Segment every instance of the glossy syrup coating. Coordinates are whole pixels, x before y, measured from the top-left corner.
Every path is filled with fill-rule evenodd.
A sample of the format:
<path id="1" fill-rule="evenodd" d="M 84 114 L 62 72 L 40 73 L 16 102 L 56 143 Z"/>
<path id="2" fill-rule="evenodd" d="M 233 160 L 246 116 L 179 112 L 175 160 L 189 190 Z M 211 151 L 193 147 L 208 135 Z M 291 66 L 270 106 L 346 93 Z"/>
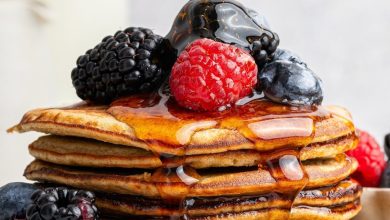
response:
<path id="1" fill-rule="evenodd" d="M 300 160 L 300 151 L 314 140 L 316 124 L 327 118 L 331 117 L 331 113 L 321 106 L 288 106 L 274 103 L 257 94 L 252 97 L 245 97 L 230 108 L 224 111 L 206 112 L 197 112 L 182 108 L 178 104 L 164 87 L 157 92 L 149 94 L 137 95 L 117 100 L 113 102 L 107 112 L 117 119 L 133 128 L 137 138 L 145 142 L 151 151 L 160 157 L 164 166 L 156 170 L 151 177 L 151 181 L 155 183 L 162 199 L 176 209 L 180 215 L 175 217 L 187 219 L 189 207 L 194 203 L 188 195 L 202 178 L 198 171 L 188 166 L 184 162 L 173 165 L 167 162 L 171 152 L 176 152 L 180 155 L 187 155 L 186 151 L 191 139 L 195 132 L 212 128 L 234 130 L 253 143 L 259 151 L 266 149 L 271 150 L 270 146 L 280 146 L 263 161 L 259 161 L 258 170 L 269 170 L 272 179 L 281 187 L 277 193 L 287 199 L 286 209 L 290 210 L 297 195 L 308 184 L 308 176 Z M 279 37 L 270 30 L 268 26 L 255 11 L 249 10 L 237 1 L 229 0 L 191 0 L 181 10 L 175 20 L 171 30 L 164 40 L 162 53 L 165 60 L 166 68 L 171 68 L 178 55 L 187 45 L 200 38 L 209 38 L 217 41 L 234 45 L 249 51 L 256 61 L 259 68 L 272 57 L 279 43 Z M 167 186 L 176 184 L 185 185 L 185 190 L 178 192 L 170 192 Z M 269 219 L 289 219 L 289 214 L 282 216 L 268 216 Z M 294 187 L 289 188 L 287 192 L 282 190 L 285 183 L 293 183 Z"/>
<path id="2" fill-rule="evenodd" d="M 201 38 L 207 38 L 237 46 L 252 52 L 254 57 L 263 58 L 264 61 L 270 57 L 276 49 L 279 43 L 279 39 L 276 33 L 272 32 L 264 18 L 254 11 L 247 8 L 237 1 L 231 0 L 191 0 L 181 9 L 174 22 L 170 31 L 166 37 L 165 43 L 167 51 L 163 51 L 164 56 L 168 63 L 168 66 L 172 66 L 178 54 L 189 44 L 195 40 Z M 256 41 L 259 41 L 255 44 L 252 44 Z M 259 57 L 261 53 L 263 57 Z"/>
<path id="3" fill-rule="evenodd" d="M 271 149 L 270 147 L 291 145 L 296 146 L 305 146 L 311 143 L 314 133 L 314 128 L 316 123 L 326 118 L 330 117 L 330 113 L 321 106 L 306 106 L 298 107 L 276 104 L 266 99 L 255 96 L 253 99 L 247 98 L 240 100 L 238 105 L 224 111 L 206 112 L 196 112 L 180 107 L 170 95 L 165 93 L 161 91 L 156 93 L 137 95 L 120 99 L 112 103 L 107 112 L 112 115 L 118 120 L 124 122 L 134 129 L 137 138 L 144 141 L 152 151 L 158 154 L 174 152 L 169 149 L 174 149 L 180 155 L 186 155 L 186 147 L 189 143 L 192 136 L 195 132 L 206 129 L 217 128 L 236 130 L 240 132 L 245 138 L 252 141 L 259 150 Z"/>
<path id="4" fill-rule="evenodd" d="M 236 130 L 253 143 L 263 149 L 268 145 L 283 144 L 278 150 L 274 150 L 264 161 L 260 161 L 258 165 L 259 169 L 269 170 L 274 181 L 281 186 L 287 183 L 294 183 L 294 187 L 286 191 L 277 192 L 287 198 L 288 204 L 286 209 L 291 209 L 296 196 L 307 185 L 308 177 L 302 165 L 300 158 L 301 149 L 312 142 L 315 132 L 316 123 L 331 116 L 330 112 L 320 106 L 308 106 L 296 107 L 276 104 L 260 96 L 247 97 L 230 109 L 220 112 L 195 112 L 182 108 L 173 100 L 168 91 L 161 89 L 158 93 L 154 93 L 128 97 L 115 101 L 107 111 L 117 119 L 125 123 L 133 128 L 137 137 L 145 142 L 154 153 L 160 156 L 164 166 L 156 170 L 151 177 L 151 181 L 155 183 L 163 200 L 177 209 L 183 218 L 187 217 L 188 203 L 189 199 L 187 195 L 202 177 L 195 168 L 187 167 L 185 163 L 172 165 L 166 162 L 170 155 L 158 149 L 179 149 L 180 155 L 185 155 L 187 147 L 192 136 L 196 131 L 213 128 L 220 128 Z M 178 192 L 169 192 L 171 184 L 186 185 L 185 190 Z M 288 213 L 283 219 L 289 219 Z M 270 220 L 276 216 L 269 216 Z"/>
<path id="5" fill-rule="evenodd" d="M 273 60 L 265 65 L 258 76 L 259 85 L 265 96 L 275 102 L 291 105 L 319 105 L 322 103 L 323 97 L 322 81 L 302 60 L 299 56 L 287 50 L 277 49 Z"/>

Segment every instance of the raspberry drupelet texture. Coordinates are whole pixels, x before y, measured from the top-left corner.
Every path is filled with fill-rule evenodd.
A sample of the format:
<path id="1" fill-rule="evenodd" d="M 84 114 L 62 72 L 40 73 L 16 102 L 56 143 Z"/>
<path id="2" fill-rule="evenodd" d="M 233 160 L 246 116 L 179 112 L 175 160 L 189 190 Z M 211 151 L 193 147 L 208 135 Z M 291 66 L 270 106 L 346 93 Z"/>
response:
<path id="1" fill-rule="evenodd" d="M 359 167 L 355 173 L 353 173 L 352 177 L 359 181 L 362 186 L 367 187 L 378 187 L 379 185 L 381 176 L 385 168 L 386 164 L 384 154 L 375 139 L 368 133 L 363 131 L 359 131 L 360 135 L 359 136 L 359 143 L 356 149 L 347 152 L 348 155 L 356 158 L 359 163 Z"/>
<path id="2" fill-rule="evenodd" d="M 173 67 L 170 78 L 170 85 L 171 91 L 177 102 L 182 106 L 189 109 L 199 111 L 214 111 L 228 106 L 235 103 L 239 99 L 251 94 L 257 82 L 257 74 L 258 70 L 254 59 L 244 50 L 231 45 L 218 42 L 208 39 L 199 39 L 187 46 L 185 50 L 181 53 Z"/>

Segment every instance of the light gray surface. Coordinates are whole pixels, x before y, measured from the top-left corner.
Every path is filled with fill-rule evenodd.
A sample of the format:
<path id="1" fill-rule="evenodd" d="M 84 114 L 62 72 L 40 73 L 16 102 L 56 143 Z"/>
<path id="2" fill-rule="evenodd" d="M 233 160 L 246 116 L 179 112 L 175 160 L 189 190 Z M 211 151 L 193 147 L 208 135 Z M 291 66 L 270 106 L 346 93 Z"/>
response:
<path id="1" fill-rule="evenodd" d="M 136 0 L 128 1 L 115 1 L 73 0 L 61 1 L 39 0 L 47 5 L 47 8 L 36 8 L 35 0 L 1 0 L 0 5 L 0 123 L 0 185 L 13 181 L 23 181 L 22 173 L 25 166 L 31 159 L 27 151 L 27 146 L 38 134 L 8 135 L 4 130 L 18 121 L 26 110 L 36 107 L 57 105 L 77 98 L 71 85 L 70 72 L 78 55 L 94 45 L 103 37 L 127 26 L 146 26 L 163 35 L 167 33 L 175 16 L 185 1 Z M 241 2 L 265 14 L 274 30 L 281 36 L 281 47 L 297 52 L 323 80 L 325 87 L 325 104 L 337 104 L 347 107 L 353 114 L 357 127 L 367 130 L 374 134 L 381 144 L 385 133 L 390 132 L 390 93 L 387 86 L 390 82 L 390 1 L 384 0 L 365 1 L 361 0 L 300 0 L 288 1 L 274 0 L 270 1 L 246 0 Z"/>

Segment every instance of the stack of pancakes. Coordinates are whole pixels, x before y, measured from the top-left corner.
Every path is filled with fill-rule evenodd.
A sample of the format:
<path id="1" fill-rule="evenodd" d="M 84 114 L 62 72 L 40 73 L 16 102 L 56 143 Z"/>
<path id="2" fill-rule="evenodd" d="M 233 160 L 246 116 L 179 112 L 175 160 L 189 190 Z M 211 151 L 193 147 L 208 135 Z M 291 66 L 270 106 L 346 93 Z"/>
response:
<path id="1" fill-rule="evenodd" d="M 348 177 L 357 167 L 357 162 L 343 153 L 358 145 L 354 128 L 347 116 L 346 110 L 339 108 L 332 108 L 334 114 L 317 119 L 314 124 L 315 132 L 307 146 L 295 146 L 292 140 L 283 139 L 287 144 L 265 139 L 263 145 L 256 145 L 236 130 L 216 127 L 196 130 L 192 135 L 184 153 L 179 153 L 162 144 L 157 153 L 155 146 L 152 150 L 148 143 L 138 138 L 134 128 L 116 118 L 107 111 L 107 106 L 80 105 L 66 108 L 37 109 L 26 113 L 21 122 L 9 130 L 19 132 L 36 131 L 46 133 L 51 135 L 41 137 L 29 146 L 30 154 L 36 158 L 25 170 L 26 179 L 46 182 L 94 191 L 97 196 L 97 205 L 103 215 L 111 219 L 165 219 L 173 216 L 193 219 L 352 219 L 361 209 L 360 203 L 361 185 Z M 283 132 L 283 122 L 278 130 Z"/>

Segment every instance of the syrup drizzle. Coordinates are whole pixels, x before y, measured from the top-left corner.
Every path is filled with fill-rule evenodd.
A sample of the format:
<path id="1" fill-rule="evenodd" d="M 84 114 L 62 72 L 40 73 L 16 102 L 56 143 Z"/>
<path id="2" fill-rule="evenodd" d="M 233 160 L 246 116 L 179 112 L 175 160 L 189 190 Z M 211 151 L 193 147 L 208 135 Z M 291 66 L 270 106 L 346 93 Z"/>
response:
<path id="1" fill-rule="evenodd" d="M 287 198 L 288 204 L 288 209 L 291 210 L 293 206 L 294 201 L 298 194 L 304 189 L 307 184 L 309 180 L 308 176 L 300 160 L 300 149 L 293 149 L 291 150 L 284 150 L 279 153 L 274 154 L 273 156 L 266 161 L 266 165 L 271 174 L 275 180 L 277 184 L 277 189 L 286 189 L 289 191 L 276 191 Z M 289 182 L 294 182 L 294 188 L 289 188 L 283 187 L 284 184 Z M 291 212 L 280 218 L 281 219 L 289 219 Z M 268 216 L 269 219 L 272 219 L 272 216 Z"/>
<path id="2" fill-rule="evenodd" d="M 256 149 L 263 152 L 266 156 L 264 161 L 260 161 L 259 168 L 269 170 L 278 185 L 276 192 L 289 200 L 289 206 L 285 209 L 291 209 L 295 198 L 308 182 L 308 178 L 300 159 L 300 151 L 306 146 L 311 143 L 315 135 L 316 123 L 333 115 L 326 107 L 316 106 L 296 107 L 277 104 L 267 100 L 258 94 L 245 98 L 227 110 L 220 112 L 195 112 L 180 107 L 169 94 L 160 89 L 160 91 L 150 94 L 137 95 L 120 99 L 112 103 L 107 111 L 119 120 L 127 124 L 134 129 L 136 137 L 145 142 L 156 155 L 160 156 L 163 166 L 155 171 L 152 176 L 152 180 L 156 185 L 163 200 L 168 204 L 175 206 L 182 215 L 174 217 L 188 219 L 187 212 L 191 199 L 187 197 L 193 185 L 202 180 L 202 176 L 198 174 L 196 170 L 186 165 L 184 161 L 171 160 L 176 156 L 182 156 L 188 154 L 186 147 L 190 142 L 195 132 L 206 129 L 221 128 L 235 130 L 252 142 Z M 169 185 L 179 184 L 186 187 L 181 187 L 182 191 L 178 192 L 171 192 Z M 289 188 L 287 192 L 282 190 L 285 183 L 294 182 L 294 188 Z M 342 117 L 347 120 L 346 116 Z"/>
<path id="3" fill-rule="evenodd" d="M 136 95 L 118 100 L 111 104 L 108 112 L 120 121 L 124 122 L 134 129 L 136 137 L 146 143 L 151 151 L 160 156 L 163 166 L 155 171 L 152 176 L 152 180 L 156 185 L 162 198 L 167 204 L 171 204 L 179 210 L 180 216 L 173 216 L 172 219 L 182 218 L 186 219 L 190 218 L 187 211 L 193 204 L 194 200 L 187 197 L 193 186 L 202 180 L 202 176 L 198 174 L 196 170 L 186 165 L 184 161 L 171 160 L 177 156 L 182 156 L 190 153 L 187 148 L 196 132 L 214 128 L 234 130 L 253 143 L 254 149 L 263 152 L 265 160 L 259 162 L 258 169 L 268 169 L 278 185 L 276 192 L 270 192 L 288 199 L 289 205 L 286 209 L 291 209 L 295 198 L 308 182 L 308 177 L 300 160 L 300 151 L 306 146 L 311 143 L 315 135 L 316 123 L 332 116 L 331 111 L 320 106 L 312 106 L 298 107 L 276 104 L 264 99 L 261 94 L 256 94 L 238 101 L 234 106 L 225 107 L 219 112 L 195 112 L 179 107 L 168 93 L 161 89 L 153 94 Z M 182 9 L 177 16 L 170 32 L 166 37 L 163 49 L 163 58 L 168 67 L 172 65 L 178 54 L 190 43 L 199 38 L 209 38 L 249 49 L 251 43 L 264 35 L 273 36 L 273 34 L 254 12 L 246 8 L 237 1 L 229 0 L 191 0 Z M 168 186 L 178 184 L 185 186 L 181 192 L 171 192 Z M 294 187 L 286 190 L 285 184 L 294 182 Z M 348 117 L 333 112 L 338 116 L 349 121 Z M 282 218 L 289 219 L 289 214 Z"/>
<path id="4" fill-rule="evenodd" d="M 128 124 L 133 128 L 137 138 L 147 143 L 151 150 L 159 155 L 164 154 L 171 154 L 179 156 L 186 155 L 186 146 L 189 144 L 194 133 L 205 129 L 218 128 L 237 130 L 245 137 L 253 142 L 257 150 L 268 150 L 293 144 L 295 146 L 305 146 L 311 143 L 314 133 L 315 122 L 322 119 L 332 116 L 327 110 L 322 107 L 310 106 L 296 107 L 276 104 L 264 98 L 252 99 L 243 104 L 234 106 L 227 110 L 220 112 L 196 112 L 185 109 L 178 106 L 170 95 L 164 93 L 161 91 L 151 94 L 138 95 L 116 100 L 107 111 L 119 120 Z"/>

